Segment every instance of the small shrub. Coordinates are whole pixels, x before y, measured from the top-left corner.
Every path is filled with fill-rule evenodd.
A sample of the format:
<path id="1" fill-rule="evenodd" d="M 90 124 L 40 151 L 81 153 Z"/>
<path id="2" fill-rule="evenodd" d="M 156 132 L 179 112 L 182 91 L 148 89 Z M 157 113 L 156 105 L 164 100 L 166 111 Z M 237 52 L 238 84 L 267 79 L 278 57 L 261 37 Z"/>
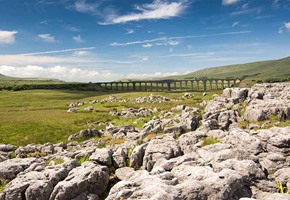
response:
<path id="1" fill-rule="evenodd" d="M 220 143 L 222 142 L 218 139 L 217 139 L 210 137 L 205 137 L 203 140 L 203 144 L 202 145 L 203 147 L 209 145 L 219 143 Z"/>
<path id="2" fill-rule="evenodd" d="M 280 182 L 277 181 L 276 184 L 279 190 L 279 193 L 285 194 L 289 194 L 290 192 L 290 190 Z"/>
<path id="3" fill-rule="evenodd" d="M 125 161 L 127 167 L 130 167 L 130 158 L 127 158 Z"/>
<path id="4" fill-rule="evenodd" d="M 14 150 L 13 152 L 11 152 L 10 156 L 9 154 L 10 159 L 16 158 L 16 154 Z"/>
<path id="5" fill-rule="evenodd" d="M 8 183 L 8 181 L 3 179 L 0 179 L 0 192 L 2 192 L 5 188 L 5 187 Z"/>

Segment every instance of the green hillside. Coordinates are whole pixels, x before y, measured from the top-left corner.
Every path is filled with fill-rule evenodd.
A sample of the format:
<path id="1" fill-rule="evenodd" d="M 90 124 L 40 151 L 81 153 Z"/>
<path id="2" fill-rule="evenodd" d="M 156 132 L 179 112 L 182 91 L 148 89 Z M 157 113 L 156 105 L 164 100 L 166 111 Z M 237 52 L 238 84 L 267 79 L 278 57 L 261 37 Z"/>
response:
<path id="1" fill-rule="evenodd" d="M 0 81 L 5 80 L 5 81 L 8 80 L 21 80 L 21 78 L 12 77 L 8 76 L 6 76 L 0 73 Z"/>
<path id="2" fill-rule="evenodd" d="M 281 59 L 266 61 L 256 62 L 243 64 L 233 65 L 218 67 L 209 68 L 183 75 L 166 77 L 166 78 L 179 79 L 189 79 L 198 77 L 217 78 L 225 78 L 229 77 L 244 78 L 255 78 L 259 79 L 274 78 L 283 78 L 290 77 L 290 57 Z"/>

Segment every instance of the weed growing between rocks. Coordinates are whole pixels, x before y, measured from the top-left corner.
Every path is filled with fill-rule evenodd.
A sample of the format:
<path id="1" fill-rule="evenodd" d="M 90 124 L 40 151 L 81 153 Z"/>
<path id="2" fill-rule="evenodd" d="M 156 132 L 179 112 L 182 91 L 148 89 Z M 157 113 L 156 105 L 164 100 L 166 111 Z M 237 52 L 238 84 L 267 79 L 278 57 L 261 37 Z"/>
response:
<path id="1" fill-rule="evenodd" d="M 82 156 L 78 158 L 77 157 L 77 162 L 79 162 L 81 164 L 85 162 L 90 160 L 88 155 L 84 155 L 86 156 Z"/>
<path id="2" fill-rule="evenodd" d="M 282 183 L 277 181 L 276 184 L 279 190 L 279 193 L 286 194 L 290 194 L 290 189 L 289 189 L 284 185 Z"/>
<path id="3" fill-rule="evenodd" d="M 217 139 L 210 137 L 206 137 L 202 139 L 203 143 L 202 145 L 203 147 L 209 145 L 216 144 L 217 143 L 221 143 L 221 141 Z"/>
<path id="4" fill-rule="evenodd" d="M 54 158 L 56 159 L 49 160 L 45 162 L 45 166 L 57 165 L 65 163 L 63 162 L 65 161 L 61 158 Z"/>
<path id="5" fill-rule="evenodd" d="M 2 192 L 5 188 L 5 187 L 8 183 L 8 181 L 3 179 L 0 179 L 0 192 Z"/>
<path id="6" fill-rule="evenodd" d="M 10 155 L 9 156 L 10 159 L 16 158 L 16 154 L 15 151 L 12 151 Z"/>

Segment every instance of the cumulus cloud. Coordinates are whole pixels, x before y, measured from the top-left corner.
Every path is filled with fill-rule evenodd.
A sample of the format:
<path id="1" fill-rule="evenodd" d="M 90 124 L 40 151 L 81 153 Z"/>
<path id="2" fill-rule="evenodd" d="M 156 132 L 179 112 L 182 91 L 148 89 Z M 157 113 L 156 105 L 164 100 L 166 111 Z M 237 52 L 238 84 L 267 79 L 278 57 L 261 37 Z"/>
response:
<path id="1" fill-rule="evenodd" d="M 161 19 L 168 19 L 174 17 L 180 16 L 188 6 L 187 1 L 183 0 L 176 1 L 174 2 L 170 2 L 159 0 L 154 0 L 151 4 L 147 4 L 137 5 L 135 7 L 136 12 L 125 15 L 119 16 L 115 15 L 110 15 L 106 16 L 106 18 L 104 22 L 98 24 L 104 25 L 115 24 L 124 23 L 132 21 L 148 20 Z"/>
<path id="2" fill-rule="evenodd" d="M 39 34 L 38 37 L 44 41 L 47 42 L 56 42 L 55 37 L 49 34 Z"/>
<path id="3" fill-rule="evenodd" d="M 285 30 L 286 28 L 289 32 L 290 30 L 290 22 L 286 22 L 288 23 L 284 23 Z"/>
<path id="4" fill-rule="evenodd" d="M 13 44 L 15 41 L 15 35 L 19 32 L 15 31 L 10 31 L 0 30 L 0 45 L 3 44 L 1 45 L 6 45 Z"/>
<path id="5" fill-rule="evenodd" d="M 73 40 L 78 43 L 84 43 L 85 42 L 81 37 L 80 35 L 73 37 Z"/>
<path id="6" fill-rule="evenodd" d="M 53 78 L 68 81 L 80 81 L 87 82 L 91 81 L 94 82 L 101 81 L 114 80 L 115 78 L 119 78 L 119 76 L 115 74 L 113 74 L 109 71 L 98 71 L 90 69 L 82 69 L 77 67 L 73 67 L 63 66 L 58 65 L 51 67 L 45 67 L 33 65 L 28 65 L 24 67 L 17 67 L 6 65 L 0 65 L 0 73 L 10 76 L 21 77 L 32 77 L 49 78 Z"/>
<path id="7" fill-rule="evenodd" d="M 222 0 L 222 4 L 225 5 L 231 5 L 236 3 L 240 0 Z"/>

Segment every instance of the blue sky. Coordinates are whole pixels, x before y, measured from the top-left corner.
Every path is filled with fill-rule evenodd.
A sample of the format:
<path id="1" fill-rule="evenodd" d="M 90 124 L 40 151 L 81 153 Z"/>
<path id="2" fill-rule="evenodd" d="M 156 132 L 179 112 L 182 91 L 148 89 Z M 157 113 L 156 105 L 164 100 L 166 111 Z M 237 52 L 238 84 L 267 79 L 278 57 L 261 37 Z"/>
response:
<path id="1" fill-rule="evenodd" d="M 290 56 L 290 0 L 148 0 L 144 1 L 138 0 L 0 0 L 0 72 L 6 75 L 22 77 L 47 77 L 70 81 L 110 81 L 125 78 L 142 78 L 186 73 L 209 67 L 243 63 L 262 60 L 275 59 Z"/>

